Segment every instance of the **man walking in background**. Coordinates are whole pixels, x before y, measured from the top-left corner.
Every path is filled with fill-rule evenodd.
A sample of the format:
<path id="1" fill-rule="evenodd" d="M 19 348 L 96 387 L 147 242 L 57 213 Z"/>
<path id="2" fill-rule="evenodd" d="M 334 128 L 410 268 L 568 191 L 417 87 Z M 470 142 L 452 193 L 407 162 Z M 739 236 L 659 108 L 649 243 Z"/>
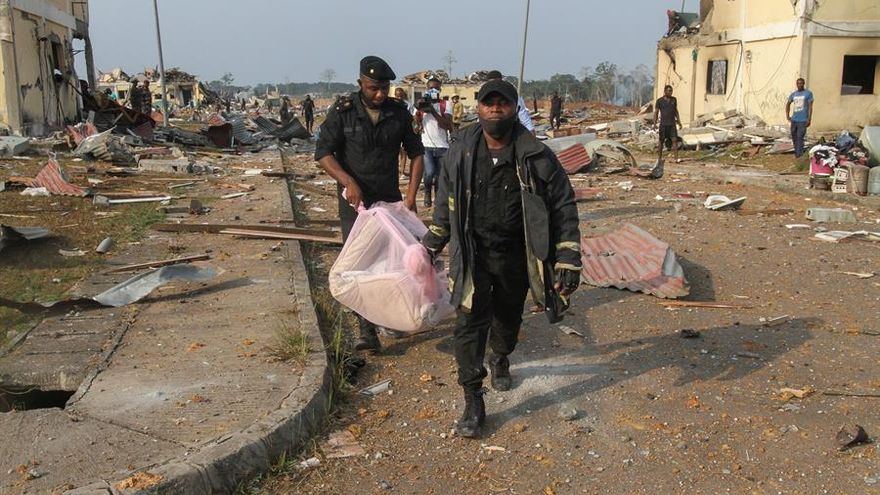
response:
<path id="1" fill-rule="evenodd" d="M 558 96 L 558 91 L 554 91 L 550 103 L 550 123 L 552 129 L 559 129 L 561 124 L 560 122 L 563 108 L 563 104 L 562 99 Z"/>
<path id="2" fill-rule="evenodd" d="M 804 153 L 806 132 L 812 120 L 814 96 L 810 90 L 805 89 L 805 79 L 799 77 L 796 82 L 797 90 L 790 95 L 787 101 L 785 109 L 787 119 L 791 124 L 791 138 L 794 144 L 794 152 L 796 158 L 800 158 Z"/>
<path id="3" fill-rule="evenodd" d="M 673 95 L 673 89 L 671 85 L 664 86 L 664 95 L 656 101 L 653 119 L 658 128 L 659 133 L 658 154 L 658 164 L 662 163 L 663 153 L 664 147 L 671 145 L 674 160 L 678 160 L 678 135 L 677 131 L 681 126 L 679 114 L 677 107 L 677 100 Z"/>
<path id="4" fill-rule="evenodd" d="M 302 103 L 303 114 L 306 128 L 311 135 L 314 123 L 314 113 L 315 107 L 314 102 L 309 95 L 306 96 Z"/>

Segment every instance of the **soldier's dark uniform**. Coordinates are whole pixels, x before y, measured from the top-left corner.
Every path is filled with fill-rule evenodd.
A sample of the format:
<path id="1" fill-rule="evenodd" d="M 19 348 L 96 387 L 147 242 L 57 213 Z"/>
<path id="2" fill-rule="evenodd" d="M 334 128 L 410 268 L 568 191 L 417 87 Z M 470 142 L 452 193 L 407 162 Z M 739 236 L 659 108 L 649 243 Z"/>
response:
<path id="1" fill-rule="evenodd" d="M 425 153 L 420 137 L 413 131 L 413 119 L 404 102 L 388 97 L 379 109 L 378 121 L 374 124 L 366 109 L 360 91 L 338 99 L 327 115 L 326 119 L 320 128 L 315 155 L 315 161 L 332 154 L 344 170 L 356 181 L 362 192 L 365 208 L 376 202 L 396 202 L 402 200 L 399 183 L 399 151 L 402 144 L 410 160 Z M 369 56 L 362 59 L 360 66 L 361 74 L 378 81 L 394 80 L 396 76 L 388 64 L 378 57 Z M 342 186 L 337 184 L 339 212 L 344 240 L 346 241 L 358 214 L 342 196 Z M 359 317 L 362 337 L 375 338 L 375 325 Z"/>

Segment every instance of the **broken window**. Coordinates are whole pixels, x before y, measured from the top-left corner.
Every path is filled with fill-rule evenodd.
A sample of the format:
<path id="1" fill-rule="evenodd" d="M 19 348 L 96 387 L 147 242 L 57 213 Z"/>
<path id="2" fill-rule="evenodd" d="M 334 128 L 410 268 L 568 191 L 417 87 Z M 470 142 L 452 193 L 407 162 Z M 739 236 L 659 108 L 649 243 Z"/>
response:
<path id="1" fill-rule="evenodd" d="M 880 56 L 872 55 L 845 55 L 844 60 L 841 91 L 841 95 L 869 94 L 873 94 L 874 92 L 878 60 Z"/>
<path id="2" fill-rule="evenodd" d="M 707 86 L 706 90 L 707 94 L 720 95 L 726 94 L 728 60 L 712 60 L 708 62 L 707 82 Z"/>

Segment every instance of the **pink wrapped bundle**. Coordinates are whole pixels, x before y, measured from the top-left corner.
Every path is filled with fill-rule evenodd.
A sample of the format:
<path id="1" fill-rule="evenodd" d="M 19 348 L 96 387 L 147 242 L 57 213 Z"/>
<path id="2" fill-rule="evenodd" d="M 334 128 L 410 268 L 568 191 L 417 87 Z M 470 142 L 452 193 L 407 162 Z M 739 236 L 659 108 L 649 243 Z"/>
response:
<path id="1" fill-rule="evenodd" d="M 329 279 L 331 294 L 341 303 L 377 325 L 404 332 L 415 332 L 437 324 L 454 313 L 454 309 L 449 305 L 445 271 L 436 272 L 419 240 L 428 231 L 420 219 L 401 203 L 375 203 L 369 210 L 361 209 L 347 241 L 330 271 Z"/>

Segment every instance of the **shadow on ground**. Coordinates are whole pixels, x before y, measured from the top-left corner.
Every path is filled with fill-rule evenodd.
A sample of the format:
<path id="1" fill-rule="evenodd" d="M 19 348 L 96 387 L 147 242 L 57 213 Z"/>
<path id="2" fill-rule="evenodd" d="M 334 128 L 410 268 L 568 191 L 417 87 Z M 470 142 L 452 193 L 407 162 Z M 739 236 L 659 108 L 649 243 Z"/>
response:
<path id="1" fill-rule="evenodd" d="M 661 336 L 634 339 L 601 346 L 586 345 L 585 349 L 547 359 L 544 355 L 538 363 L 530 362 L 515 364 L 512 370 L 515 387 L 528 386 L 528 382 L 550 376 L 584 375 L 584 379 L 559 387 L 533 387 L 538 393 L 529 395 L 520 401 L 511 401 L 512 407 L 491 415 L 487 422 L 487 434 L 496 431 L 510 420 L 593 393 L 662 368 L 678 368 L 679 374 L 673 385 L 679 387 L 696 381 L 740 379 L 765 367 L 770 362 L 813 338 L 811 328 L 822 324 L 821 320 L 814 318 L 792 320 L 781 326 L 770 328 L 759 325 L 737 325 L 702 329 L 700 339 L 682 339 L 677 331 Z M 576 359 L 590 354 L 607 355 L 614 354 L 612 358 L 600 363 L 601 357 L 584 360 Z M 700 349 L 707 349 L 709 354 L 700 353 Z M 546 338 L 537 334 L 534 338 Z"/>

